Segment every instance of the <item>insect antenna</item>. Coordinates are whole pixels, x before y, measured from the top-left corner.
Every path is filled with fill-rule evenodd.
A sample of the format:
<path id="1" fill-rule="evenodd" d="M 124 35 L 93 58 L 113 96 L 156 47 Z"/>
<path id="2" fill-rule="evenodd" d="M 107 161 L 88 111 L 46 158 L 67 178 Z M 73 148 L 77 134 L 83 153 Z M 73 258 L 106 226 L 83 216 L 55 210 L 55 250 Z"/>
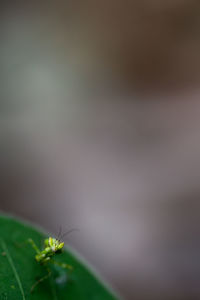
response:
<path id="1" fill-rule="evenodd" d="M 64 237 L 75 231 L 80 231 L 78 230 L 80 229 L 74 228 L 70 230 L 61 235 L 60 240 L 63 240 Z"/>
<path id="2" fill-rule="evenodd" d="M 62 231 L 62 228 L 63 227 L 59 226 L 59 231 L 56 237 L 57 240 L 61 240 L 60 239 Z"/>

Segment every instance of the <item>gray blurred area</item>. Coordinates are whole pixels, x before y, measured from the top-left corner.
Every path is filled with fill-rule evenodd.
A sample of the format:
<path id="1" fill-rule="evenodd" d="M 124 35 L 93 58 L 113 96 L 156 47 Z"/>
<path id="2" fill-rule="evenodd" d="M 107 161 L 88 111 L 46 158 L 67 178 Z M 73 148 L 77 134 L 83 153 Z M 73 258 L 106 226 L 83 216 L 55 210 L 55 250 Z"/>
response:
<path id="1" fill-rule="evenodd" d="M 107 281 L 127 300 L 161 300 L 194 300 L 200 298 L 200 183 L 200 118 L 199 84 L 200 42 L 200 6 L 198 1 L 187 0 L 159 1 L 87 1 L 22 2 L 1 4 L 0 55 L 1 70 L 0 131 L 0 209 L 33 222 L 56 234 L 60 225 L 64 229 L 79 228 L 80 232 L 74 233 L 67 238 L 68 243 L 90 262 Z"/>

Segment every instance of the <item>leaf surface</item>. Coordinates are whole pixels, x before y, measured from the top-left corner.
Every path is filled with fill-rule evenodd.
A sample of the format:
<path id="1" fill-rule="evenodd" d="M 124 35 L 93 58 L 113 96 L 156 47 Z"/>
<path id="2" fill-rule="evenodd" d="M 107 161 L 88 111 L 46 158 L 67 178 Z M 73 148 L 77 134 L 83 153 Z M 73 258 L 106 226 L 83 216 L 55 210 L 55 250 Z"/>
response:
<path id="1" fill-rule="evenodd" d="M 79 258 L 75 255 L 69 249 L 65 249 L 62 254 L 55 257 L 56 261 L 69 264 L 74 267 L 72 271 L 64 270 L 58 266 L 50 265 L 50 267 L 52 274 L 49 279 L 45 280 L 36 287 L 33 293 L 30 292 L 31 288 L 35 282 L 47 274 L 46 268 L 38 264 L 35 260 L 35 250 L 26 242 L 28 238 L 32 238 L 40 249 L 44 240 L 48 236 L 33 227 L 11 217 L 4 216 L 0 216 L 0 300 L 43 300 L 47 299 L 56 300 L 116 300 L 116 296 L 90 271 L 86 264 L 81 262 Z"/>

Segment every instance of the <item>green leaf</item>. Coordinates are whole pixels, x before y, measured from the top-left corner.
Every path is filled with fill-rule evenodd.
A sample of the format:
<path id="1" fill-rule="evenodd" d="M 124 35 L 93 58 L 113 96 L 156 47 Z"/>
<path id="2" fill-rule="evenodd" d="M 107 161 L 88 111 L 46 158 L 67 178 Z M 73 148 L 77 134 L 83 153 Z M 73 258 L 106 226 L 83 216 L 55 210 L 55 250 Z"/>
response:
<path id="1" fill-rule="evenodd" d="M 72 271 L 64 270 L 58 266 L 50 265 L 52 275 L 37 286 L 32 293 L 30 292 L 31 288 L 36 281 L 45 276 L 47 272 L 44 266 L 39 265 L 35 259 L 35 252 L 31 245 L 26 242 L 28 238 L 32 238 L 40 249 L 46 236 L 38 230 L 11 217 L 4 216 L 0 216 L 0 300 L 43 300 L 47 299 L 54 300 L 115 300 L 117 299 L 109 289 L 79 260 L 69 249 L 65 249 L 62 254 L 55 258 L 57 261 L 69 264 L 74 267 Z"/>

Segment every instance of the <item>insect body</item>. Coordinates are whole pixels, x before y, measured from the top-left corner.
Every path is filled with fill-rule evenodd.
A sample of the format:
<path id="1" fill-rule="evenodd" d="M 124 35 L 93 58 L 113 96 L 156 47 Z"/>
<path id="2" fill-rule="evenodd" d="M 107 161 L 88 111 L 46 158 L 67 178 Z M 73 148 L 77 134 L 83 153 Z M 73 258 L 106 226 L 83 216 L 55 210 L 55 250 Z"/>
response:
<path id="1" fill-rule="evenodd" d="M 64 242 L 60 242 L 60 241 L 54 238 L 50 237 L 44 241 L 45 246 L 44 250 L 40 251 L 37 251 L 37 253 L 35 257 L 36 261 L 42 264 L 44 264 L 48 262 L 53 256 L 59 253 L 60 253 L 64 246 Z"/>
<path id="2" fill-rule="evenodd" d="M 52 263 L 52 264 L 60 266 L 62 268 L 71 270 L 74 269 L 70 265 L 63 263 L 58 262 L 53 259 L 53 257 L 62 252 L 63 246 L 64 248 L 64 243 L 59 240 L 55 238 L 50 237 L 47 239 L 45 239 L 44 244 L 44 249 L 40 250 L 32 239 L 28 239 L 28 241 L 34 249 L 36 251 L 35 260 L 42 265 L 46 267 L 47 273 L 47 275 L 39 279 L 31 288 L 31 292 L 33 292 L 33 291 L 37 285 L 46 279 L 48 279 L 51 275 L 51 271 L 49 268 L 49 264 Z"/>

